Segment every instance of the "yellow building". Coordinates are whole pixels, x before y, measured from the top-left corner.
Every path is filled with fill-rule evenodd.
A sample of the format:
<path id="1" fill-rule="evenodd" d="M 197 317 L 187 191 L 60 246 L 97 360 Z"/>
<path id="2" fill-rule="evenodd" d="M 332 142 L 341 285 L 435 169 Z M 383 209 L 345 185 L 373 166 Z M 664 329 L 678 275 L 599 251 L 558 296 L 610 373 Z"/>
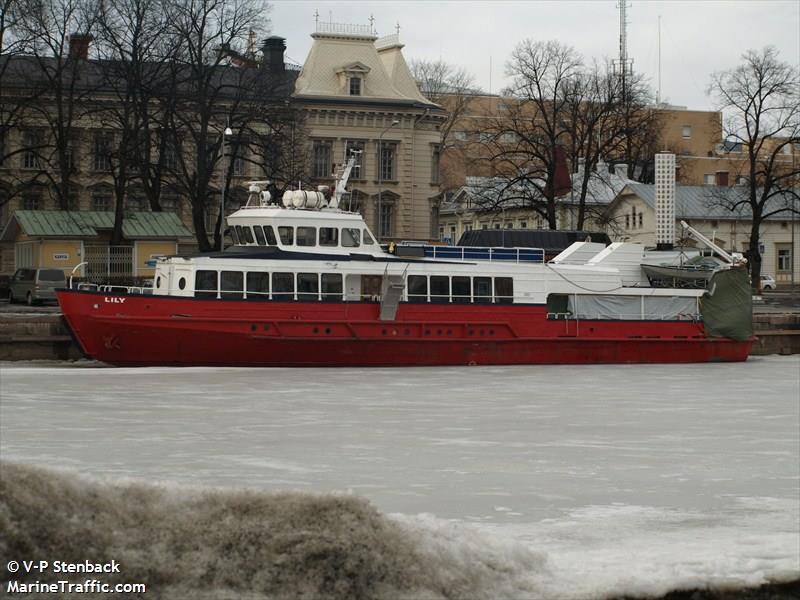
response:
<path id="1" fill-rule="evenodd" d="M 152 277 L 154 270 L 153 260 L 156 256 L 177 254 L 179 242 L 191 239 L 192 234 L 174 213 L 158 212 L 130 213 L 124 217 L 122 228 L 125 245 L 109 246 L 108 242 L 114 223 L 114 213 L 109 211 L 47 211 L 20 210 L 14 212 L 0 236 L 0 240 L 13 245 L 15 268 L 34 267 L 61 268 L 67 276 L 72 275 L 96 282 L 109 282 L 130 283 Z"/>

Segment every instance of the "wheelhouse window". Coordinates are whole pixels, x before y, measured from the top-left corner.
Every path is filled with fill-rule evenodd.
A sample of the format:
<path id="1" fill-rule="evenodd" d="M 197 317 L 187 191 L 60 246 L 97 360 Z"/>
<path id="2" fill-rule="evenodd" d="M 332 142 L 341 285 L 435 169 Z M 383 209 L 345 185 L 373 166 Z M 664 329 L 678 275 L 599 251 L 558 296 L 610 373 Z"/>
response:
<path id="1" fill-rule="evenodd" d="M 243 298 L 244 287 L 243 278 L 243 273 L 238 271 L 221 271 L 221 281 L 220 279 L 221 298 L 226 299 L 235 299 L 239 300 Z"/>
<path id="2" fill-rule="evenodd" d="M 360 231 L 355 228 L 343 228 L 341 234 L 341 245 L 344 247 L 358 247 L 360 244 Z"/>
<path id="3" fill-rule="evenodd" d="M 195 275 L 195 297 L 200 298 L 216 298 L 218 291 L 218 271 L 198 270 Z"/>
<path id="4" fill-rule="evenodd" d="M 294 231 L 293 227 L 287 226 L 278 226 L 278 232 L 282 245 L 294 245 Z"/>
<path id="5" fill-rule="evenodd" d="M 261 246 L 266 246 L 267 242 L 263 230 L 261 226 L 254 226 L 253 229 L 257 243 Z"/>
<path id="6" fill-rule="evenodd" d="M 428 292 L 428 285 L 427 276 L 414 275 L 410 275 L 407 280 L 408 292 L 408 302 L 423 303 L 427 302 Z"/>
<path id="7" fill-rule="evenodd" d="M 238 237 L 238 235 L 235 227 L 230 227 L 227 231 L 229 234 L 232 240 L 234 245 L 241 245 L 241 243 Z"/>
<path id="8" fill-rule="evenodd" d="M 322 227 L 319 230 L 319 246 L 338 246 L 338 228 Z"/>
<path id="9" fill-rule="evenodd" d="M 365 229 L 363 232 L 363 243 L 366 245 L 372 245 L 375 243 L 373 239 L 367 230 Z"/>
<path id="10" fill-rule="evenodd" d="M 277 246 L 277 240 L 273 229 L 271 225 L 263 225 L 263 231 L 265 235 L 268 245 L 273 246 Z"/>
<path id="11" fill-rule="evenodd" d="M 248 272 L 246 279 L 247 284 L 246 291 L 248 300 L 261 300 L 268 299 L 270 288 L 270 277 L 269 273 L 263 272 Z"/>
<path id="12" fill-rule="evenodd" d="M 296 242 L 298 246 L 303 246 L 308 247 L 316 245 L 316 227 L 297 227 L 297 231 Z"/>
<path id="13" fill-rule="evenodd" d="M 495 303 L 508 304 L 513 303 L 513 278 L 507 277 L 498 277 L 494 279 L 495 291 Z"/>
<path id="14" fill-rule="evenodd" d="M 272 274 L 272 295 L 273 299 L 282 300 L 294 300 L 294 273 L 284 273 L 276 272 Z"/>
<path id="15" fill-rule="evenodd" d="M 307 301 L 314 301 L 319 299 L 319 281 L 317 273 L 298 273 L 297 278 L 297 292 L 298 300 Z"/>
<path id="16" fill-rule="evenodd" d="M 343 279 L 341 274 L 337 273 L 332 274 L 328 273 L 321 274 L 321 279 L 322 301 L 342 301 L 343 297 Z"/>
<path id="17" fill-rule="evenodd" d="M 248 226 L 238 226 L 237 224 L 236 229 L 239 240 L 241 244 L 254 244 L 254 239 L 253 234 L 251 228 Z"/>
<path id="18" fill-rule="evenodd" d="M 450 299 L 450 278 L 447 276 L 430 276 L 430 301 L 433 303 L 449 303 Z"/>

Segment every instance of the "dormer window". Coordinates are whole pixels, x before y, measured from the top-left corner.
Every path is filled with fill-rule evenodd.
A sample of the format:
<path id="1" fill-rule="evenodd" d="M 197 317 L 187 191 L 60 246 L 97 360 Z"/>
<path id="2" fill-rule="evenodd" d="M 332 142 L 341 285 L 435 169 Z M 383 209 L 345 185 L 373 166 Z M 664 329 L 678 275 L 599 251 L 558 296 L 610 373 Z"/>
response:
<path id="1" fill-rule="evenodd" d="M 341 94 L 352 96 L 362 96 L 369 92 L 365 87 L 365 79 L 369 76 L 370 68 L 366 65 L 359 62 L 353 62 L 338 68 L 336 72 L 338 79 L 339 90 Z"/>

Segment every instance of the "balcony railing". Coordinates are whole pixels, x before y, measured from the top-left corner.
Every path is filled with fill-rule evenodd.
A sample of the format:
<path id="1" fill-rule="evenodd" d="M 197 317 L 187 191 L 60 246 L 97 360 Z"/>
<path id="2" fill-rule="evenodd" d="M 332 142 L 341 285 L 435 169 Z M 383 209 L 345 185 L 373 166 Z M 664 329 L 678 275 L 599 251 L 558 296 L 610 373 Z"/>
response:
<path id="1" fill-rule="evenodd" d="M 374 37 L 375 35 L 371 25 L 361 25 L 326 22 L 318 21 L 316 24 L 316 33 L 324 33 L 354 35 Z"/>

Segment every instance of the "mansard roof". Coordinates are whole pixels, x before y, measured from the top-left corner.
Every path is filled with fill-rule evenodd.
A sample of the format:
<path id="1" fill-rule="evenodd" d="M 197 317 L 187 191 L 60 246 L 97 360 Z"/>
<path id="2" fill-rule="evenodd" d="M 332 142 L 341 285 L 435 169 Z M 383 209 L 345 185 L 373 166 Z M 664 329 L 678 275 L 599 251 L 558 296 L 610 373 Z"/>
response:
<path id="1" fill-rule="evenodd" d="M 386 39 L 379 40 L 373 35 L 361 35 L 317 32 L 312 35 L 314 42 L 296 83 L 294 96 L 305 101 L 325 101 L 384 105 L 388 103 L 418 106 L 424 108 L 441 108 L 426 99 L 420 92 L 402 55 L 400 43 L 386 43 Z M 365 73 L 360 95 L 352 97 L 340 79 L 341 73 L 357 70 Z"/>

